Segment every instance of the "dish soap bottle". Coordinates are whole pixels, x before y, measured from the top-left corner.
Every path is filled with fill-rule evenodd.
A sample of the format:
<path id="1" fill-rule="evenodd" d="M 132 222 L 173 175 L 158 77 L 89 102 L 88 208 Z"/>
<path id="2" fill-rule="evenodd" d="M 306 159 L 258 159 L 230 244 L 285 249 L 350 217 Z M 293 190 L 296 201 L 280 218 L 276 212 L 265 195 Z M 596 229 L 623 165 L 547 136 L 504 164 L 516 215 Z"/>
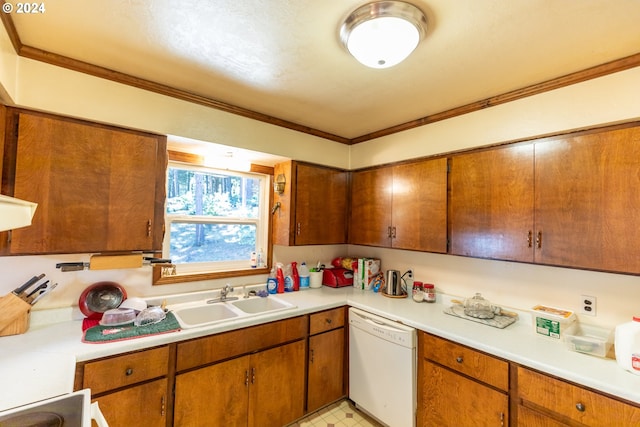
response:
<path id="1" fill-rule="evenodd" d="M 291 264 L 288 264 L 285 269 L 284 276 L 284 291 L 287 292 L 291 292 L 294 290 L 293 279 L 292 275 Z"/>
<path id="2" fill-rule="evenodd" d="M 278 281 L 276 277 L 275 268 L 272 268 L 267 279 L 266 285 L 267 289 L 268 294 L 276 294 L 278 290 Z"/>

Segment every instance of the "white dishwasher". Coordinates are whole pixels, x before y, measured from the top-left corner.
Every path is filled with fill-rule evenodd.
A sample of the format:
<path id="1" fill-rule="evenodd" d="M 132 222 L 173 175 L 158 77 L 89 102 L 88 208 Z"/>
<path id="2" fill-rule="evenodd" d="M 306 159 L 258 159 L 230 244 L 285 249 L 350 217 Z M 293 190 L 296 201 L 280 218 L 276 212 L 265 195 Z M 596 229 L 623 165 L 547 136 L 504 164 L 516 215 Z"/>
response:
<path id="1" fill-rule="evenodd" d="M 349 398 L 355 403 L 357 408 L 370 415 L 390 427 L 415 427 L 416 401 L 416 333 L 415 329 L 376 315 L 354 308 L 349 308 Z"/>

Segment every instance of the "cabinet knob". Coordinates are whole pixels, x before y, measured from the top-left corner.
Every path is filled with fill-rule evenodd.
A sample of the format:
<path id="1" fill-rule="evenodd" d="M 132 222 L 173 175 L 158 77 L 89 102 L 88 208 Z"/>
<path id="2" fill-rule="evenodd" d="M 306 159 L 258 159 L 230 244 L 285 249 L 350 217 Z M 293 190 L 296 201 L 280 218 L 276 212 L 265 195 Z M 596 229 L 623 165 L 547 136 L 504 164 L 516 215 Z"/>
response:
<path id="1" fill-rule="evenodd" d="M 133 373 L 133 369 L 131 368 L 127 368 L 125 372 L 126 377 L 127 376 L 131 376 Z"/>
<path id="2" fill-rule="evenodd" d="M 456 356 L 456 362 L 459 363 L 463 363 L 463 358 L 462 356 L 458 356 L 457 358 Z"/>
<path id="3" fill-rule="evenodd" d="M 332 323 L 332 319 L 330 318 L 326 318 L 325 320 L 327 324 L 331 324 Z"/>
<path id="4" fill-rule="evenodd" d="M 584 412 L 585 410 L 586 409 L 584 404 L 580 402 L 579 402 L 575 405 L 576 407 L 576 409 L 580 412 Z"/>

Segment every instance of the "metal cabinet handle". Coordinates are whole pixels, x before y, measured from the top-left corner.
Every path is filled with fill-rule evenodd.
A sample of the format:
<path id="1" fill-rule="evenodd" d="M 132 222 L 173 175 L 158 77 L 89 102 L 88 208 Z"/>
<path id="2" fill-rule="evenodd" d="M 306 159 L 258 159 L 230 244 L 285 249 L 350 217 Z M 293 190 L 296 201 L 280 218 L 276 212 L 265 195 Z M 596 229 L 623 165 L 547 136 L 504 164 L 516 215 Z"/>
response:
<path id="1" fill-rule="evenodd" d="M 537 249 L 540 249 L 542 244 L 542 232 L 540 231 L 538 231 L 536 238 L 536 245 Z"/>
<path id="2" fill-rule="evenodd" d="M 313 363 L 314 361 L 314 351 L 312 348 L 310 351 L 310 362 Z"/>
<path id="3" fill-rule="evenodd" d="M 462 356 L 458 356 L 457 358 L 456 356 L 456 362 L 459 363 L 463 363 L 463 358 Z"/>
<path id="4" fill-rule="evenodd" d="M 255 384 L 255 378 L 256 370 L 257 369 L 253 368 L 251 370 L 251 384 Z"/>
<path id="5" fill-rule="evenodd" d="M 245 370 L 245 386 L 248 386 L 249 384 L 249 371 L 247 370 Z"/>
<path id="6" fill-rule="evenodd" d="M 575 404 L 576 408 L 579 412 L 584 412 L 586 408 L 584 404 L 580 402 L 579 401 L 576 405 Z"/>
<path id="7" fill-rule="evenodd" d="M 149 219 L 147 223 L 147 237 L 150 237 L 152 234 L 152 221 Z"/>
<path id="8" fill-rule="evenodd" d="M 163 395 L 161 399 L 161 416 L 165 416 L 166 411 L 166 407 L 165 396 Z"/>
<path id="9" fill-rule="evenodd" d="M 301 224 L 302 223 L 298 222 L 296 228 L 296 235 L 298 235 L 299 236 L 301 232 Z"/>
<path id="10" fill-rule="evenodd" d="M 133 369 L 131 368 L 127 368 L 125 372 L 126 377 L 127 376 L 131 376 L 133 373 Z"/>
<path id="11" fill-rule="evenodd" d="M 530 230 L 528 231 L 527 240 L 527 245 L 530 249 L 532 246 L 533 233 L 532 230 Z"/>

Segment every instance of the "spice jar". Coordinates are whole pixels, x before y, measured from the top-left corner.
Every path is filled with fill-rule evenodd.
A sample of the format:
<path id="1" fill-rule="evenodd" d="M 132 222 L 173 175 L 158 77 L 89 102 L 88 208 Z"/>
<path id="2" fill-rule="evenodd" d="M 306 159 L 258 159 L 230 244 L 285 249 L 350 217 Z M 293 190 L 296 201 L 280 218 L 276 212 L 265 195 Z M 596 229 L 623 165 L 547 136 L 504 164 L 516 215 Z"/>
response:
<path id="1" fill-rule="evenodd" d="M 419 281 L 414 281 L 412 291 L 412 296 L 414 301 L 417 302 L 421 302 L 424 300 L 423 283 Z"/>
<path id="2" fill-rule="evenodd" d="M 436 300 L 436 295 L 435 286 L 432 284 L 424 284 L 423 287 L 423 297 L 424 301 L 431 303 L 435 302 Z"/>

